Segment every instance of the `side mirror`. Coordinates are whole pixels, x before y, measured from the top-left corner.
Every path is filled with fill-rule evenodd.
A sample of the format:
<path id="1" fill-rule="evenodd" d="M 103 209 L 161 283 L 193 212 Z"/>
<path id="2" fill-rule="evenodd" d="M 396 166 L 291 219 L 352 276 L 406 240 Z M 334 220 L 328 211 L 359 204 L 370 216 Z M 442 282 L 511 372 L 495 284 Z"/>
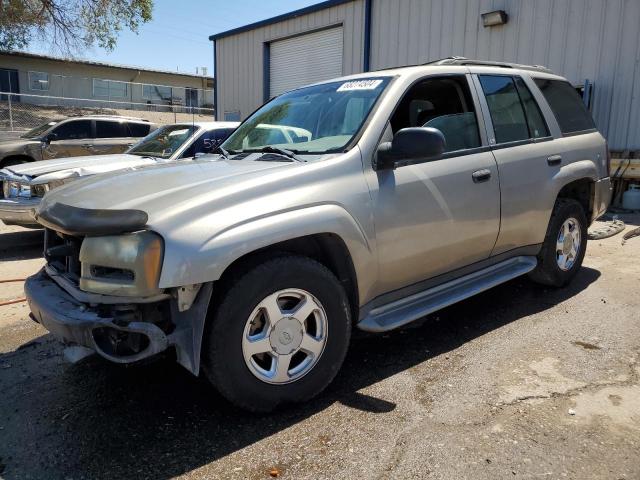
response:
<path id="1" fill-rule="evenodd" d="M 43 141 L 47 144 L 51 143 L 51 141 L 57 140 L 58 136 L 57 134 L 52 132 L 53 133 L 50 133 L 44 137 Z"/>
<path id="2" fill-rule="evenodd" d="M 437 129 L 429 127 L 413 127 L 402 129 L 397 132 L 391 142 L 385 142 L 380 145 L 377 150 L 373 165 L 374 170 L 394 169 L 402 166 L 426 162 L 442 154 L 446 148 L 446 143 L 445 138 L 441 131 Z"/>

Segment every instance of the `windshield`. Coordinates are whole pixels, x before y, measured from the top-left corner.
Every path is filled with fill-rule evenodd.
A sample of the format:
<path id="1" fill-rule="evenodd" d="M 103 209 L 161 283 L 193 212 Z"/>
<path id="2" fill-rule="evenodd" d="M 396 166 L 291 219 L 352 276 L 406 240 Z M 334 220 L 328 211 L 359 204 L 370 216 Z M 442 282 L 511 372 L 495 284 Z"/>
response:
<path id="1" fill-rule="evenodd" d="M 30 130 L 21 136 L 21 138 L 26 138 L 30 139 L 39 137 L 46 131 L 55 125 L 60 122 L 52 121 L 41 125 Z"/>
<path id="2" fill-rule="evenodd" d="M 126 153 L 142 156 L 151 156 L 165 159 L 169 158 L 187 142 L 198 128 L 197 126 L 189 125 L 168 125 L 159 128 L 129 149 Z"/>
<path id="3" fill-rule="evenodd" d="M 390 81 L 388 78 L 372 78 L 328 83 L 299 89 L 279 96 L 260 108 L 235 131 L 222 146 L 231 154 L 249 151 L 258 151 L 270 145 L 297 153 L 310 153 L 317 154 L 343 151 L 361 129 L 374 104 Z"/>

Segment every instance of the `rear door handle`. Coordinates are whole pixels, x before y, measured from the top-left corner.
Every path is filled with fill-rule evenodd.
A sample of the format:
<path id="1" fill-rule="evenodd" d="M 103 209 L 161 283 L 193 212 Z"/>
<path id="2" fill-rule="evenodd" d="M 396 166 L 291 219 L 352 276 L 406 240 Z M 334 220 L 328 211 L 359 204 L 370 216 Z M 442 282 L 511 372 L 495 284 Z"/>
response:
<path id="1" fill-rule="evenodd" d="M 482 169 L 472 173 L 472 178 L 474 182 L 474 183 L 478 183 L 486 181 L 490 179 L 491 175 L 491 171 L 487 169 Z"/>
<path id="2" fill-rule="evenodd" d="M 557 165 L 561 163 L 562 159 L 561 155 L 552 155 L 548 157 L 547 158 L 547 163 L 550 165 Z"/>
<path id="3" fill-rule="evenodd" d="M 82 144 L 82 147 L 87 148 L 91 148 L 95 145 L 91 144 Z"/>

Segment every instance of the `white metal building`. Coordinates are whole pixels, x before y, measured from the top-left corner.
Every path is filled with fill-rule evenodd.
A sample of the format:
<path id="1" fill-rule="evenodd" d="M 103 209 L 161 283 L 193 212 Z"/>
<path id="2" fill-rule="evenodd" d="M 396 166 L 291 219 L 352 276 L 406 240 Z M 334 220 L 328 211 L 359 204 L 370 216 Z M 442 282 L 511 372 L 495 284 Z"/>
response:
<path id="1" fill-rule="evenodd" d="M 271 97 L 298 86 L 342 75 L 391 67 L 423 63 L 455 55 L 476 59 L 543 65 L 566 77 L 576 85 L 592 85 L 589 101 L 594 118 L 600 130 L 607 136 L 612 150 L 623 152 L 640 150 L 640 0 L 329 0 L 300 10 L 211 36 L 214 46 L 217 117 L 226 120 L 242 119 Z M 506 23 L 487 27 L 483 26 L 482 13 L 500 10 L 507 13 Z"/>

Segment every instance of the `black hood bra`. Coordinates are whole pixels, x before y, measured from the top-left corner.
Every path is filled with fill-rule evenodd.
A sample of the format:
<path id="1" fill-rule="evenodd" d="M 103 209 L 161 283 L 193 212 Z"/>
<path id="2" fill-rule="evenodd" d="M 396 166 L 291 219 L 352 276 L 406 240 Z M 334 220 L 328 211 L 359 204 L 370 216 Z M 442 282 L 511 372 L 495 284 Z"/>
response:
<path id="1" fill-rule="evenodd" d="M 144 228 L 148 220 L 148 214 L 142 210 L 128 209 L 114 210 L 104 209 L 89 209 L 71 206 L 59 202 L 36 212 L 36 220 L 45 227 L 66 234 L 75 236 L 94 235 L 113 235 L 138 231 Z"/>

